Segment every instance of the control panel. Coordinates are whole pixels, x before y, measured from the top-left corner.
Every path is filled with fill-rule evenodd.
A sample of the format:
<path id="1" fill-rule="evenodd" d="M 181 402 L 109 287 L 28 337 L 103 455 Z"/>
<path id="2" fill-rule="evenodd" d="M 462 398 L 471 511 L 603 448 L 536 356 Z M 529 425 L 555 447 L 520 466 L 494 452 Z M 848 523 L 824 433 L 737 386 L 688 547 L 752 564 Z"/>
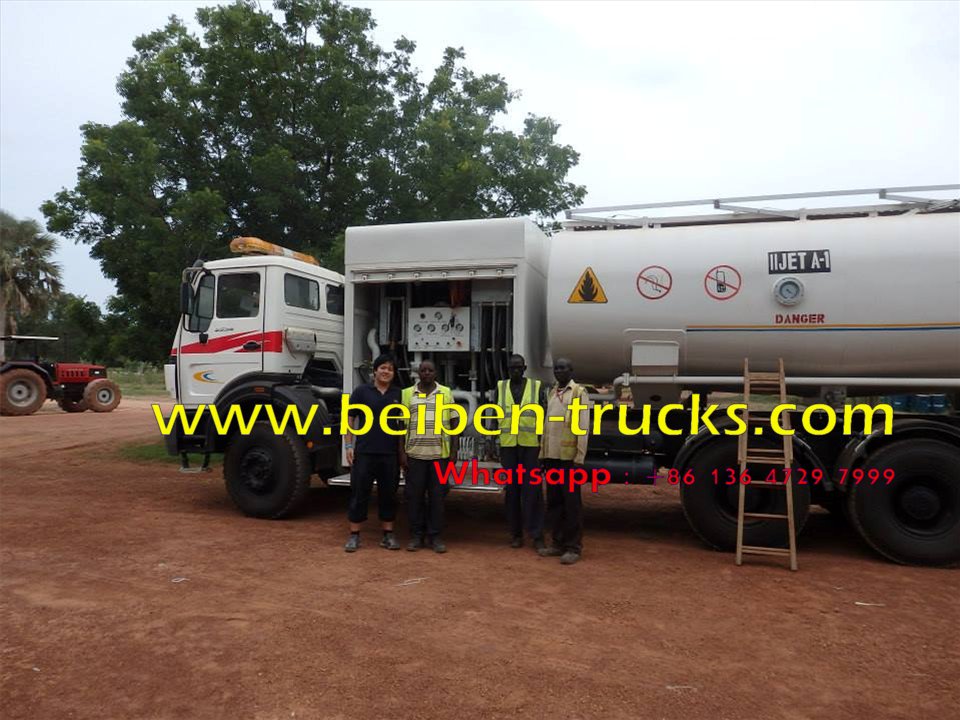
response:
<path id="1" fill-rule="evenodd" d="M 409 350 L 420 351 L 468 352 L 470 348 L 470 306 L 456 308 L 442 307 L 432 307 L 410 308 L 408 312 L 407 335 Z"/>

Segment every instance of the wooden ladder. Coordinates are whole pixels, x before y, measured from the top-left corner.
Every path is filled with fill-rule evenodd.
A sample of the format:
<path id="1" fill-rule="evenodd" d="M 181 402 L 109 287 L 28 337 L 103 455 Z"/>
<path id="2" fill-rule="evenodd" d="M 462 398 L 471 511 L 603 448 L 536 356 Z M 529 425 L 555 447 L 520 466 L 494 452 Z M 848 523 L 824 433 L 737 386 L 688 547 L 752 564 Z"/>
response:
<path id="1" fill-rule="evenodd" d="M 782 357 L 779 361 L 779 373 L 749 372 L 748 359 L 744 359 L 744 402 L 747 407 L 743 418 L 746 423 L 746 430 L 738 437 L 738 460 L 742 478 L 749 464 L 785 467 L 784 482 L 752 481 L 747 485 L 740 481 L 739 486 L 736 557 L 736 565 L 742 565 L 744 554 L 775 556 L 788 556 L 791 570 L 798 570 L 797 560 L 794 507 L 790 469 L 793 461 L 792 435 L 780 435 L 783 448 L 775 448 L 751 446 L 751 440 L 755 437 L 754 428 L 759 426 L 756 421 L 768 423 L 772 412 L 753 407 L 752 402 L 754 395 L 778 396 L 780 405 L 786 402 L 786 388 Z M 744 519 L 768 519 L 785 520 L 787 525 L 789 548 L 743 545 Z M 775 490 L 780 489 L 786 492 L 786 514 L 745 512 L 745 498 L 748 487 Z M 780 415 L 783 429 L 791 429 L 789 414 Z"/>

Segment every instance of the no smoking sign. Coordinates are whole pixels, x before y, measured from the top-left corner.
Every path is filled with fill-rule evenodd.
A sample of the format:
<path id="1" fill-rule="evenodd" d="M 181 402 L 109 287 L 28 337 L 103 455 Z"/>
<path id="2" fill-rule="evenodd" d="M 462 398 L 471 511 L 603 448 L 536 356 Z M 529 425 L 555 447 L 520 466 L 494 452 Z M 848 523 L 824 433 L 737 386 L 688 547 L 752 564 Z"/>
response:
<path id="1" fill-rule="evenodd" d="M 672 287 L 672 274 L 665 268 L 658 265 L 653 265 L 645 268 L 638 274 L 636 283 L 639 293 L 645 298 L 653 300 L 661 299 L 669 293 Z"/>

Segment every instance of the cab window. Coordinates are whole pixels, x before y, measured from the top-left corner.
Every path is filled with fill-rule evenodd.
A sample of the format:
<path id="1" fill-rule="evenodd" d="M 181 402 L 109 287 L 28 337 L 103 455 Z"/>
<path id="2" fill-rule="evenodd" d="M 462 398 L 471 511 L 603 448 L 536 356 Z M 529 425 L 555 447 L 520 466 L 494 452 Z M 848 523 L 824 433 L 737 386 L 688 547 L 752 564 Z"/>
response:
<path id="1" fill-rule="evenodd" d="M 216 312 L 218 318 L 235 318 L 256 317 L 259 313 L 260 277 L 259 273 L 237 273 L 219 275 L 217 293 Z"/>
<path id="2" fill-rule="evenodd" d="M 288 273 L 284 275 L 284 297 L 286 305 L 316 311 L 320 310 L 320 296 L 319 283 L 313 280 Z"/>
<path id="3" fill-rule="evenodd" d="M 326 295 L 326 311 L 331 314 L 340 315 L 344 315 L 344 290 L 342 286 L 332 285 L 325 285 Z"/>

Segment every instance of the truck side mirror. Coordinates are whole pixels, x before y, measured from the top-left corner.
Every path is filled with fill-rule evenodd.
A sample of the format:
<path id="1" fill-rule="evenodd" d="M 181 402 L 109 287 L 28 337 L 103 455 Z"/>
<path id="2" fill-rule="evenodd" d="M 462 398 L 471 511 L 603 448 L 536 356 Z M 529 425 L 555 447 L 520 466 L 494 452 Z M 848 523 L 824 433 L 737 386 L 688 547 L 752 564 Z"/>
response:
<path id="1" fill-rule="evenodd" d="M 193 298 L 193 292 L 191 286 L 188 282 L 182 282 L 180 286 L 180 311 L 182 315 L 190 314 Z"/>

